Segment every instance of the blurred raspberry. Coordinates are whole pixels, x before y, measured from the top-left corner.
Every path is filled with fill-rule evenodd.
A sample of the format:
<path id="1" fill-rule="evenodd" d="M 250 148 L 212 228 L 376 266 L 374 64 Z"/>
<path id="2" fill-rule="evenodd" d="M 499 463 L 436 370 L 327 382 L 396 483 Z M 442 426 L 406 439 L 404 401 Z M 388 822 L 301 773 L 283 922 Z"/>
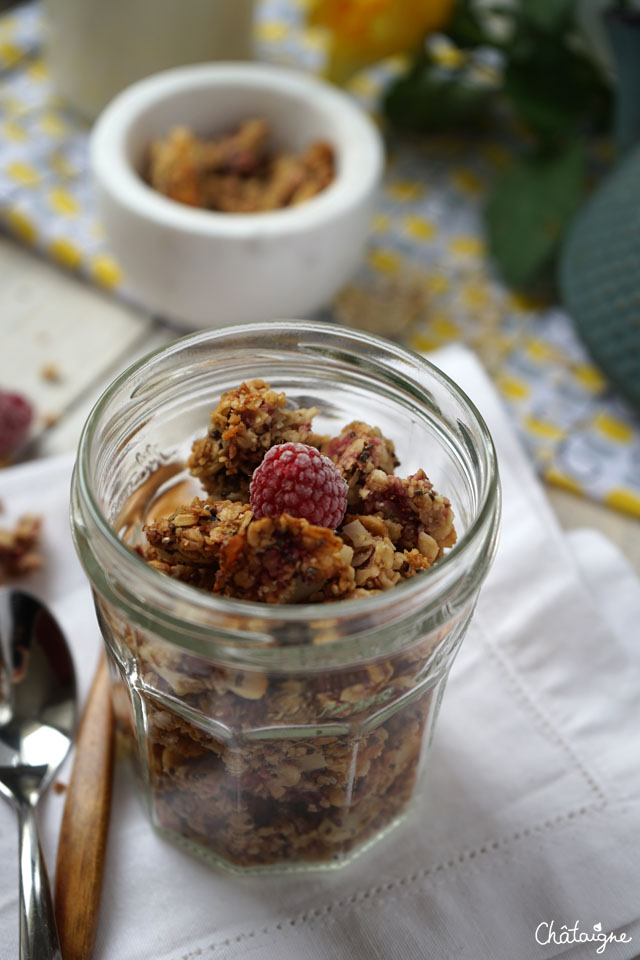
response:
<path id="1" fill-rule="evenodd" d="M 339 526 L 345 514 L 347 502 L 347 484 L 333 463 L 314 448 L 301 443 L 288 442 L 271 448 L 255 471 L 250 486 L 250 501 L 255 518 L 259 519 L 266 516 L 275 517 L 285 513 L 295 517 L 307 519 L 310 523 L 334 530 Z"/>
<path id="2" fill-rule="evenodd" d="M 0 390 L 0 458 L 7 458 L 13 455 L 23 446 L 26 441 L 33 416 L 32 408 L 26 399 L 20 395 Z"/>

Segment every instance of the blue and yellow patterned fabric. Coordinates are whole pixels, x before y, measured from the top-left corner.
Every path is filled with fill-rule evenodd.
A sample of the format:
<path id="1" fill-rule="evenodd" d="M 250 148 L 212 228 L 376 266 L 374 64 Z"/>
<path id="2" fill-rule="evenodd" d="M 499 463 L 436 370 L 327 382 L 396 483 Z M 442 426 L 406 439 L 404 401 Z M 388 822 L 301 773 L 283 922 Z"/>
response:
<path id="1" fill-rule="evenodd" d="M 364 265 L 321 316 L 400 338 L 419 351 L 426 351 L 452 341 L 464 341 L 478 352 L 502 394 L 524 441 L 542 476 L 568 489 L 640 516 L 640 423 L 590 362 L 568 316 L 561 309 L 545 307 L 511 293 L 493 273 L 485 255 L 481 210 L 488 182 L 509 159 L 505 145 L 491 140 L 468 142 L 450 137 L 388 140 L 388 167 Z M 87 170 L 87 130 L 62 107 L 52 92 L 42 53 L 42 12 L 38 3 L 27 4 L 0 19 L 0 221 L 6 231 L 87 280 L 128 298 L 124 269 L 113 259 L 96 216 L 94 198 Z M 261 0 L 256 30 L 260 56 L 272 61 L 313 71 L 321 70 L 324 62 L 322 34 L 304 29 L 304 0 Z M 358 75 L 350 84 L 350 93 L 373 110 L 381 87 L 395 66 L 387 62 Z"/>

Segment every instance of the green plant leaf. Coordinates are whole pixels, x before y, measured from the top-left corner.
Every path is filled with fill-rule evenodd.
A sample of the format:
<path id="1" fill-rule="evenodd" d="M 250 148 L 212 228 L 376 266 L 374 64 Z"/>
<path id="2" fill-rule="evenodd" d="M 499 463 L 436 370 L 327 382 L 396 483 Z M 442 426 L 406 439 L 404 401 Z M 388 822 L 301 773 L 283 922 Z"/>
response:
<path id="1" fill-rule="evenodd" d="M 486 216 L 490 252 L 508 283 L 518 287 L 531 285 L 553 256 L 581 200 L 584 180 L 584 147 L 581 140 L 575 140 L 561 153 L 546 157 L 529 158 L 521 161 L 509 170 L 496 182 L 488 200 Z"/>
<path id="2" fill-rule="evenodd" d="M 468 48 L 491 43 L 491 39 L 485 30 L 477 10 L 477 5 L 471 0 L 457 0 L 451 19 L 445 31 L 456 45 L 462 48 Z"/>
<path id="3" fill-rule="evenodd" d="M 520 11 L 530 23 L 542 31 L 553 33 L 558 33 L 567 27 L 572 16 L 575 0 L 520 0 Z"/>
<path id="4" fill-rule="evenodd" d="M 574 108 L 572 92 L 566 85 L 560 88 L 557 80 L 558 72 L 552 66 L 546 71 L 533 58 L 520 61 L 511 61 L 506 67 L 503 90 L 513 105 L 518 116 L 541 138 L 550 138 L 573 132 L 581 114 L 579 106 L 577 112 Z"/>
<path id="5" fill-rule="evenodd" d="M 400 129 L 421 132 L 434 132 L 458 127 L 464 124 L 467 129 L 481 125 L 486 117 L 487 109 L 495 94 L 493 89 L 471 83 L 461 74 L 444 72 L 438 67 L 424 62 L 421 67 L 415 68 L 406 75 L 392 82 L 383 97 L 383 108 L 390 121 Z"/>
<path id="6" fill-rule="evenodd" d="M 571 49 L 563 38 L 554 37 L 538 42 L 528 33 L 520 33 L 515 39 L 504 77 L 504 90 L 520 117 L 544 140 L 560 137 L 565 139 L 585 129 L 601 129 L 610 118 L 611 100 L 610 89 L 596 66 L 580 52 Z"/>

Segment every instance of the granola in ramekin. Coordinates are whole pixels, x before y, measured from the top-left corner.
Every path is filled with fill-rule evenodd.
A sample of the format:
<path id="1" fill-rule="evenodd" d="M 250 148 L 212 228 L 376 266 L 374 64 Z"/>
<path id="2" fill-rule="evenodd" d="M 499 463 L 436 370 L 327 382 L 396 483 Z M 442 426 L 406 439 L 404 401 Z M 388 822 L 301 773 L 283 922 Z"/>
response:
<path id="1" fill-rule="evenodd" d="M 191 206 L 232 214 L 264 212 L 295 205 L 310 199 L 330 185 L 335 175 L 335 160 L 333 147 L 325 141 L 314 141 L 300 154 L 282 150 L 276 151 L 271 147 L 269 124 L 262 118 L 253 118 L 244 122 L 235 131 L 210 139 L 202 139 L 185 127 L 174 127 L 165 138 L 153 141 L 149 148 L 146 176 L 151 186 L 172 200 Z"/>

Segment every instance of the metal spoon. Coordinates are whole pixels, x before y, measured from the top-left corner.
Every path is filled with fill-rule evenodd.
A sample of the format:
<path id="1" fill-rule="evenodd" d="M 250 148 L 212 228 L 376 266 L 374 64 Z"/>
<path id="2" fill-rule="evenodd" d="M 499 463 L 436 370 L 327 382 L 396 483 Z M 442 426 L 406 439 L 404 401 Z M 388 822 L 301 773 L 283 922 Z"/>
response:
<path id="1" fill-rule="evenodd" d="M 19 591 L 0 587 L 0 791 L 17 810 L 19 821 L 20 905 L 20 960 L 62 960 L 55 924 L 49 881 L 38 837 L 35 813 L 37 802 L 70 748 L 76 716 L 76 688 L 74 667 L 64 635 L 51 614 L 38 599 Z"/>

